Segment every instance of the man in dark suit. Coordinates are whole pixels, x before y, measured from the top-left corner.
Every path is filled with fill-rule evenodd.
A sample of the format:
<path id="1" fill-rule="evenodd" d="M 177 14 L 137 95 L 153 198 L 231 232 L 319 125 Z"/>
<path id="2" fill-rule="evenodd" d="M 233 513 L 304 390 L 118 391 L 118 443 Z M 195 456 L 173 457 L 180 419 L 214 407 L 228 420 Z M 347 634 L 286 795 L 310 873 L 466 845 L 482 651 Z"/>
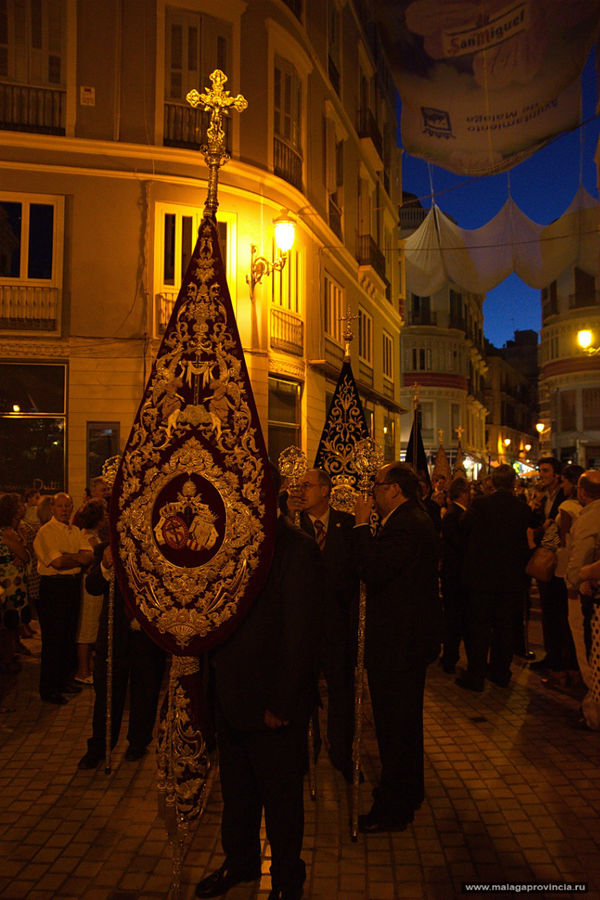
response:
<path id="1" fill-rule="evenodd" d="M 372 535 L 368 523 L 373 501 L 360 497 L 355 508 L 355 542 L 360 574 L 367 587 L 365 658 L 381 765 L 381 782 L 374 792 L 374 802 L 370 813 L 359 817 L 359 830 L 366 833 L 404 830 L 424 798 L 423 758 L 423 700 L 426 666 L 439 655 L 441 611 L 438 593 L 438 540 L 433 523 L 418 501 L 419 483 L 411 468 L 403 463 L 391 463 L 378 470 L 373 489 L 374 503 L 382 520 L 376 537 Z"/>
<path id="2" fill-rule="evenodd" d="M 568 624 L 568 596 L 564 578 L 553 575 L 548 582 L 538 582 L 542 615 L 542 626 L 545 654 L 544 658 L 531 663 L 530 668 L 535 671 L 562 671 L 576 668 L 574 647 Z M 545 492 L 542 507 L 537 514 L 534 523 L 534 539 L 537 546 L 541 543 L 547 530 L 552 528 L 558 514 L 559 507 L 566 498 L 561 485 L 562 464 L 556 457 L 542 457 L 538 463 L 540 483 Z"/>
<path id="3" fill-rule="evenodd" d="M 115 582 L 114 607 L 111 731 L 112 747 L 117 744 L 125 702 L 128 683 L 130 696 L 129 721 L 127 738 L 129 743 L 125 756 L 126 761 L 135 762 L 147 753 L 146 749 L 152 738 L 166 658 L 165 652 L 141 630 L 139 623 L 128 615 L 119 586 Z M 81 769 L 94 769 L 106 756 L 106 717 L 109 589 L 112 569 L 112 556 L 109 544 L 101 543 L 94 548 L 94 563 L 86 578 L 86 588 L 91 595 L 104 597 L 100 618 L 94 666 L 94 684 L 95 698 L 93 716 L 92 735 L 88 740 L 88 749 L 77 765 Z"/>
<path id="4" fill-rule="evenodd" d="M 282 515 L 278 520 L 274 555 L 268 579 L 250 612 L 232 636 L 212 654 L 216 727 L 223 801 L 221 837 L 226 859 L 223 866 L 198 883 L 195 896 L 205 898 L 220 896 L 239 882 L 259 879 L 261 872 L 260 824 L 263 807 L 272 856 L 270 900 L 300 900 L 306 869 L 301 854 L 303 835 L 303 779 L 306 766 L 306 737 L 309 718 L 316 702 L 316 652 L 315 629 L 322 578 L 320 555 L 315 543 L 301 531 L 289 525 Z"/>
<path id="5" fill-rule="evenodd" d="M 318 661 L 327 685 L 327 737 L 331 762 L 343 774 L 347 781 L 352 782 L 352 746 L 354 726 L 354 670 L 356 639 L 356 605 L 359 587 L 353 540 L 354 517 L 330 507 L 331 479 L 323 469 L 310 469 L 302 477 L 297 498 L 293 494 L 288 500 L 288 508 L 292 514 L 297 509 L 301 510 L 300 526 L 315 540 L 321 552 L 324 570 L 322 605 L 318 613 Z"/>
<path id="6" fill-rule="evenodd" d="M 463 561 L 465 540 L 461 525 L 462 517 L 470 503 L 470 485 L 466 479 L 460 476 L 452 481 L 448 494 L 450 506 L 441 523 L 442 533 L 442 558 L 440 574 L 444 617 L 443 650 L 441 661 L 445 672 L 449 674 L 454 673 L 459 656 L 460 641 L 464 638 L 465 591 L 461 581 L 461 573 Z"/>
<path id="7" fill-rule="evenodd" d="M 499 686 L 507 686 L 511 676 L 510 664 L 513 656 L 516 618 L 521 615 L 524 592 L 527 585 L 525 569 L 530 553 L 527 540 L 527 529 L 531 523 L 531 511 L 513 493 L 515 474 L 510 465 L 499 465 L 492 473 L 494 493 L 474 499 L 462 522 L 466 542 L 462 573 L 462 579 L 468 593 L 466 625 L 468 668 L 455 682 L 462 688 L 477 691 L 483 691 L 485 677 Z"/>

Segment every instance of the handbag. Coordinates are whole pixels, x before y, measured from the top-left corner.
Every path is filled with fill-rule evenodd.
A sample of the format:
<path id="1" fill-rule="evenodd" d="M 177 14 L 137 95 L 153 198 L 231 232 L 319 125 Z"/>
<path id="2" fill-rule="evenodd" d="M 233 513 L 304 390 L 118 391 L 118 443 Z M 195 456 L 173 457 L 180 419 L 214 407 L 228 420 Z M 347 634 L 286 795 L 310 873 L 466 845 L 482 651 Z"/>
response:
<path id="1" fill-rule="evenodd" d="M 530 558 L 525 570 L 526 574 L 533 577 L 540 582 L 549 582 L 553 576 L 556 568 L 557 560 L 556 553 L 550 548 L 539 546 L 534 551 Z"/>

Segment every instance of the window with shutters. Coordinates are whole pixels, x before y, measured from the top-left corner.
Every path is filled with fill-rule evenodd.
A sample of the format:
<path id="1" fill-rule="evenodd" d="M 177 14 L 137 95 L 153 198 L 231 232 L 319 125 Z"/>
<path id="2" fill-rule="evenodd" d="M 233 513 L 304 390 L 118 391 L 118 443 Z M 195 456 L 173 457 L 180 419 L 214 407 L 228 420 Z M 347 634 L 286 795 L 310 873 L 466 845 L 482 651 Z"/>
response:
<path id="1" fill-rule="evenodd" d="M 155 334 L 158 336 L 163 333 L 169 320 L 191 257 L 193 252 L 203 211 L 196 207 L 180 206 L 172 204 L 157 203 L 155 209 Z M 233 249 L 236 221 L 235 215 L 219 211 L 217 215 L 217 225 L 219 237 L 219 244 L 229 286 L 235 284 L 235 275 L 233 265 L 235 254 Z"/>
<path id="2" fill-rule="evenodd" d="M 337 137 L 335 122 L 328 116 L 323 116 L 323 139 L 324 183 L 327 191 L 329 224 L 337 237 L 342 238 L 343 213 L 343 180 L 344 140 Z"/>
<path id="3" fill-rule="evenodd" d="M 274 172 L 299 189 L 302 187 L 302 152 L 301 139 L 302 87 L 298 72 L 291 62 L 277 55 L 275 59 L 274 78 Z"/>
<path id="4" fill-rule="evenodd" d="M 343 338 L 344 326 L 343 317 L 345 314 L 345 300 L 343 290 L 337 282 L 327 273 L 325 273 L 324 280 L 324 319 L 325 333 L 340 345 L 343 343 Z"/>
<path id="5" fill-rule="evenodd" d="M 576 390 L 568 390 L 560 392 L 560 423 L 562 432 L 576 430 Z"/>
<path id="6" fill-rule="evenodd" d="M 393 337 L 385 331 L 383 331 L 382 340 L 383 364 L 383 375 L 391 380 L 393 377 L 393 345 L 394 347 Z"/>
<path id="7" fill-rule="evenodd" d="M 0 127 L 4 129 L 59 134 L 65 134 L 65 104 L 66 12 L 64 0 L 0 0 Z"/>
<path id="8" fill-rule="evenodd" d="M 370 314 L 365 311 L 362 307 L 359 307 L 358 315 L 359 335 L 358 334 L 359 359 L 372 366 L 373 356 L 373 320 Z"/>
<path id="9" fill-rule="evenodd" d="M 582 388 L 582 426 L 584 431 L 589 430 L 600 430 L 600 388 Z"/>
<path id="10" fill-rule="evenodd" d="M 167 7 L 165 25 L 164 145 L 198 148 L 206 141 L 206 133 L 209 123 L 209 113 L 199 108 L 193 109 L 186 100 L 187 93 L 193 89 L 201 91 L 210 84 L 209 76 L 217 68 L 227 73 L 231 71 L 232 23 L 211 16 L 175 7 Z M 231 151 L 231 117 L 225 117 L 223 126 L 226 134 L 227 149 Z"/>

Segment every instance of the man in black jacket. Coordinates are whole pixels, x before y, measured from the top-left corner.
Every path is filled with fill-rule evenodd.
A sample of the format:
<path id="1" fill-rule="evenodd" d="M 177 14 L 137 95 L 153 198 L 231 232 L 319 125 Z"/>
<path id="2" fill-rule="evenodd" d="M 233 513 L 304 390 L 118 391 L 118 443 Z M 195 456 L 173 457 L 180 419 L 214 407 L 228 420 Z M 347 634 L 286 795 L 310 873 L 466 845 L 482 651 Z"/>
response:
<path id="1" fill-rule="evenodd" d="M 274 555 L 268 579 L 250 612 L 232 636 L 212 654 L 216 726 L 223 800 L 221 837 L 226 859 L 224 865 L 198 883 L 196 897 L 218 897 L 239 882 L 259 879 L 261 872 L 260 824 L 263 807 L 272 856 L 270 900 L 299 900 L 305 878 L 305 866 L 301 856 L 303 833 L 303 779 L 306 766 L 306 737 L 309 718 L 316 702 L 316 651 L 315 628 L 322 578 L 320 555 L 314 541 L 280 517 L 278 521 Z"/>
<path id="2" fill-rule="evenodd" d="M 343 774 L 347 781 L 352 782 L 352 746 L 354 726 L 354 669 L 356 642 L 356 607 L 359 585 L 353 542 L 354 517 L 330 507 L 331 479 L 323 469 L 309 469 L 302 477 L 297 498 L 292 495 L 288 500 L 288 508 L 292 514 L 297 507 L 301 512 L 300 527 L 315 540 L 321 552 L 324 574 L 324 582 L 321 594 L 322 605 L 318 613 L 318 663 L 327 685 L 327 737 L 331 762 Z"/>
<path id="3" fill-rule="evenodd" d="M 468 668 L 455 682 L 462 688 L 477 691 L 483 691 L 485 677 L 499 686 L 507 686 L 511 676 L 510 665 L 514 649 L 515 621 L 522 611 L 523 598 L 527 585 L 525 570 L 530 553 L 527 540 L 527 529 L 531 523 L 531 510 L 513 494 L 515 472 L 509 465 L 499 465 L 492 473 L 494 493 L 474 499 L 462 522 L 466 542 L 462 578 L 468 594 L 466 624 Z"/>
<path id="4" fill-rule="evenodd" d="M 401 463 L 392 463 L 380 468 L 373 486 L 374 503 L 382 520 L 376 537 L 372 535 L 368 524 L 372 500 L 358 499 L 355 510 L 355 536 L 360 574 L 367 586 L 367 605 L 365 658 L 381 765 L 381 782 L 374 792 L 374 802 L 370 813 L 359 817 L 359 830 L 366 833 L 404 830 L 424 798 L 423 758 L 423 700 L 426 666 L 438 656 L 441 625 L 441 611 L 438 592 L 438 541 L 434 526 L 418 499 L 418 480 L 410 467 Z"/>
<path id="5" fill-rule="evenodd" d="M 464 639 L 465 591 L 461 581 L 461 575 L 464 553 L 465 540 L 461 524 L 463 515 L 470 504 L 470 484 L 465 478 L 459 476 L 452 481 L 449 490 L 450 507 L 442 520 L 442 558 L 440 574 L 444 615 L 444 625 L 442 666 L 447 674 L 453 674 L 459 657 L 460 641 Z"/>

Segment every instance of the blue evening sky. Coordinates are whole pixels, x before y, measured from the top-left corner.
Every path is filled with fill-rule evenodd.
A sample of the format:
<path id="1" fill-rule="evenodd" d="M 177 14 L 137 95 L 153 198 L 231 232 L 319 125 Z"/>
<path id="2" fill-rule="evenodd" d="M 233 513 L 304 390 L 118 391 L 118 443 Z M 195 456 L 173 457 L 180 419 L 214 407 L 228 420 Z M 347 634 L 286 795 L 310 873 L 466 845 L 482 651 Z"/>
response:
<path id="1" fill-rule="evenodd" d="M 431 166 L 434 193 L 438 207 L 453 218 L 461 227 L 471 229 L 485 224 L 499 211 L 507 199 L 509 174 L 511 195 L 523 212 L 538 223 L 546 225 L 560 216 L 568 207 L 579 185 L 581 153 L 583 148 L 582 180 L 585 187 L 593 196 L 598 197 L 596 168 L 594 158 L 600 130 L 600 119 L 595 113 L 597 91 L 594 56 L 592 52 L 583 73 L 583 110 L 582 121 L 591 120 L 587 125 L 575 131 L 561 136 L 507 173 L 479 178 L 462 177 L 435 166 Z M 513 335 L 515 330 L 532 329 L 539 332 L 541 325 L 540 291 L 526 286 L 517 275 L 511 275 L 501 284 L 487 294 L 484 304 L 484 334 L 495 346 L 502 347 Z M 403 190 L 416 194 L 426 208 L 431 206 L 429 171 L 425 161 L 404 153 L 403 158 Z"/>

